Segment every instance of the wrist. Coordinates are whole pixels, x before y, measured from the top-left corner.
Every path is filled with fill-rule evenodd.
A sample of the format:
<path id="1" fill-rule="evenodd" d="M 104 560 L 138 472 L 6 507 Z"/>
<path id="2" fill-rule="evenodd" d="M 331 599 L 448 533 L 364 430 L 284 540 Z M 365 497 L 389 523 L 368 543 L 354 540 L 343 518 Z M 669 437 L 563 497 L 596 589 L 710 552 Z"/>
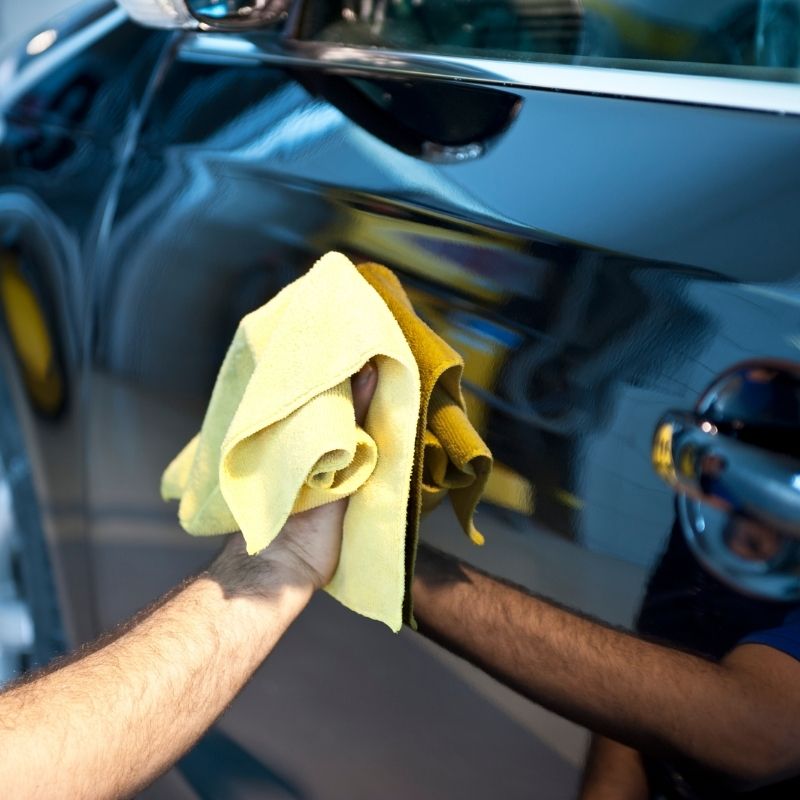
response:
<path id="1" fill-rule="evenodd" d="M 240 596 L 261 597 L 272 599 L 290 589 L 294 594 L 311 596 L 316 588 L 313 574 L 292 556 L 277 548 L 273 551 L 268 550 L 256 555 L 248 555 L 240 536 L 233 537 L 207 570 L 208 576 L 220 586 L 226 596 Z"/>

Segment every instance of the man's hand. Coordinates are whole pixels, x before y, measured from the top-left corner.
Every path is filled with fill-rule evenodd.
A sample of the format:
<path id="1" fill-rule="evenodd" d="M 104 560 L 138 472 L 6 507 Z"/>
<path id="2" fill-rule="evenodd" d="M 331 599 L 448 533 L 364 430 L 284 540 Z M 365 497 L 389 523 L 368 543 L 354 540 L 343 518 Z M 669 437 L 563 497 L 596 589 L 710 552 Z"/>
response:
<path id="1" fill-rule="evenodd" d="M 224 586 L 234 581 L 238 588 L 257 593 L 264 589 L 264 578 L 276 571 L 281 572 L 287 582 L 299 586 L 310 586 L 313 591 L 330 583 L 337 566 L 341 548 L 343 523 L 348 503 L 346 499 L 308 510 L 291 516 L 278 536 L 265 550 L 255 556 L 247 555 L 243 538 L 239 533 L 231 537 L 210 571 Z M 357 425 L 363 426 L 378 380 L 377 368 L 368 361 L 352 379 L 352 390 Z"/>

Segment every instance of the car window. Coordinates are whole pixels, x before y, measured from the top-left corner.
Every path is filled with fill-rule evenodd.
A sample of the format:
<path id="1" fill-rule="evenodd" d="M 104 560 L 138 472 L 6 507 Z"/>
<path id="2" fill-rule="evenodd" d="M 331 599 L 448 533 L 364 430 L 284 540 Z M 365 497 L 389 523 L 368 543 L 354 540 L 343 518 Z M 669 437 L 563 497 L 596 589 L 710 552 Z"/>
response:
<path id="1" fill-rule="evenodd" d="M 796 82 L 800 76 L 800 0 L 582 0 L 343 0 L 339 3 L 319 2 L 307 3 L 300 25 L 300 38 L 344 44 L 474 56 L 700 74 L 708 74 Z"/>

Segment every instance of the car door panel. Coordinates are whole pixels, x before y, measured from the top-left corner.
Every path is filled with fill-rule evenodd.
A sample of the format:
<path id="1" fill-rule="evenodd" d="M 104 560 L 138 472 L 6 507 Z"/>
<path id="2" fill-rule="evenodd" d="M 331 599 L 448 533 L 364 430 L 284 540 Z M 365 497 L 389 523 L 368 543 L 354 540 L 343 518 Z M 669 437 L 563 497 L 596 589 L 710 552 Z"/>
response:
<path id="1" fill-rule="evenodd" d="M 111 74 L 64 94 L 43 120 L 34 102 L 17 102 L 9 119 L 15 161 L 3 178 L 56 217 L 68 254 L 40 292 L 53 297 L 74 401 L 56 422 L 30 417 L 46 506 L 61 515 L 54 536 L 68 562 L 65 613 L 76 642 L 111 627 L 209 560 L 219 542 L 185 536 L 158 493 L 161 470 L 198 428 L 218 368 L 240 317 L 265 302 L 330 248 L 395 269 L 421 316 L 465 357 L 465 387 L 470 416 L 496 455 L 496 468 L 478 517 L 487 545 L 476 549 L 459 532 L 448 507 L 439 508 L 423 524 L 423 537 L 493 572 L 616 625 L 632 626 L 645 585 L 672 528 L 675 498 L 651 468 L 651 436 L 666 409 L 690 408 L 716 375 L 746 357 L 798 359 L 800 283 L 796 263 L 798 182 L 796 115 L 645 96 L 628 97 L 528 84 L 518 62 L 514 81 L 487 80 L 479 63 L 459 76 L 418 74 L 401 57 L 340 64 L 300 57 L 270 34 L 250 34 L 237 56 L 237 37 L 189 36 L 175 41 L 136 31 L 140 67 L 129 94 L 114 94 Z M 409 631 L 397 636 L 320 596 L 195 753 L 150 796 L 206 796 L 487 798 L 574 796 L 587 734 L 517 696 Z M 84 109 L 79 126 L 64 119 L 64 109 Z M 103 103 L 80 105 L 88 86 Z"/>
<path id="2" fill-rule="evenodd" d="M 631 625 L 645 582 L 671 529 L 673 496 L 650 469 L 650 436 L 666 407 L 689 407 L 715 374 L 749 354 L 796 357 L 792 248 L 796 233 L 787 212 L 795 186 L 793 119 L 767 114 L 513 88 L 521 105 L 506 129 L 466 155 L 434 149 L 412 156 L 380 138 L 368 115 L 354 121 L 338 93 L 330 102 L 304 66 L 183 59 L 180 54 L 153 99 L 123 185 L 94 299 L 97 311 L 93 403 L 97 428 L 89 458 L 94 510 L 98 590 L 102 626 L 112 624 L 210 555 L 210 545 L 185 537 L 157 496 L 160 471 L 197 428 L 218 367 L 240 316 L 266 301 L 328 249 L 383 262 L 399 273 L 423 318 L 465 355 L 470 412 L 495 453 L 499 465 L 479 517 L 489 543 L 477 550 L 460 537 L 446 508 L 426 520 L 423 535 L 481 566 L 616 624 Z M 225 734 L 310 797 L 369 796 L 378 773 L 386 796 L 528 797 L 530 782 L 548 776 L 548 797 L 572 796 L 585 736 L 406 633 L 396 638 L 321 597 L 220 723 Z M 110 433 L 102 421 L 123 410 L 127 425 Z M 380 90 L 404 80 L 385 75 Z M 346 762 L 354 751 L 363 767 Z"/>

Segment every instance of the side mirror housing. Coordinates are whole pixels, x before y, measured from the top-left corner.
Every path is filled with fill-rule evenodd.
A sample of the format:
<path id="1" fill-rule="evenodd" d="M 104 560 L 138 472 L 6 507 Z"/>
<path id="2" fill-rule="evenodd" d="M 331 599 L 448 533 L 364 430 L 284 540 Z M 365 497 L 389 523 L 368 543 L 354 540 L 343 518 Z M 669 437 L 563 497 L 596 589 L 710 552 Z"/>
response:
<path id="1" fill-rule="evenodd" d="M 150 27 L 219 30 L 231 31 L 263 27 L 267 27 L 283 20 L 287 15 L 293 0 L 117 0 L 118 4 L 137 22 Z"/>

